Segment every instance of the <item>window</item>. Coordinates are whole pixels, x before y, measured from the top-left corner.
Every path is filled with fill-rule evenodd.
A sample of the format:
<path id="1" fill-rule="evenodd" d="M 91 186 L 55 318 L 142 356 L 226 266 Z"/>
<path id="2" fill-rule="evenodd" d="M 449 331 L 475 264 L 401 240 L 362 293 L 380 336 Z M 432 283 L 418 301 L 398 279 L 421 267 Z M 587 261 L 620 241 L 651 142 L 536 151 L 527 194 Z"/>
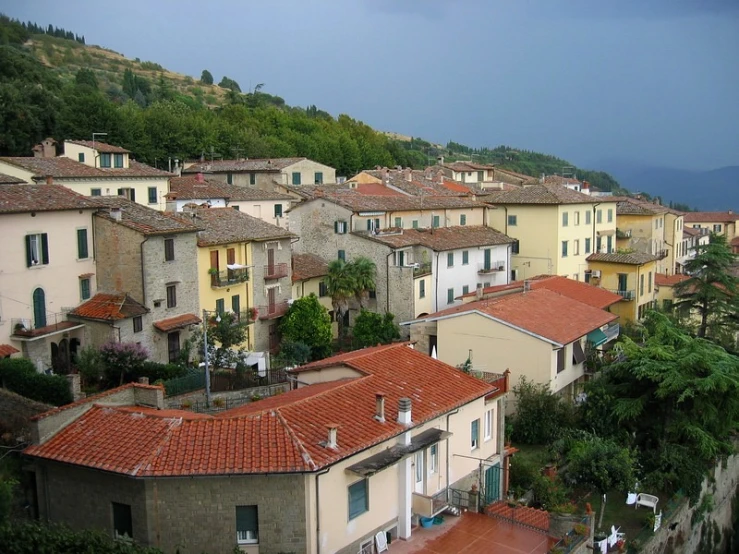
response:
<path id="1" fill-rule="evenodd" d="M 92 188 L 90 194 L 90 195 L 94 197 L 97 196 L 101 196 L 101 189 L 99 188 Z"/>
<path id="2" fill-rule="evenodd" d="M 103 168 L 110 168 L 111 166 L 111 154 L 109 153 L 102 153 L 104 154 L 100 154 L 100 167 Z"/>
<path id="3" fill-rule="evenodd" d="M 238 544 L 258 544 L 258 511 L 257 506 L 251 506 L 236 506 L 236 518 L 237 540 Z"/>
<path id="4" fill-rule="evenodd" d="M 591 238 L 587 238 L 585 239 L 584 252 L 585 254 L 589 254 L 591 251 Z"/>
<path id="5" fill-rule="evenodd" d="M 720 224 L 714 224 L 713 227 L 713 231 L 714 233 L 718 233 L 722 231 L 722 225 Z"/>
<path id="6" fill-rule="evenodd" d="M 602 210 L 600 209 L 599 208 L 596 212 L 596 223 L 598 224 L 602 223 Z"/>
<path id="7" fill-rule="evenodd" d="M 644 283 L 645 279 L 644 278 L 644 274 L 642 274 L 640 275 L 639 294 L 640 296 L 644 295 Z"/>
<path id="8" fill-rule="evenodd" d="M 275 204 L 274 207 L 274 218 L 278 218 L 283 216 L 283 208 L 282 204 Z"/>
<path id="9" fill-rule="evenodd" d="M 48 238 L 46 233 L 39 234 L 26 235 L 25 239 L 26 245 L 26 249 L 27 267 L 49 264 L 49 259 Z"/>
<path id="10" fill-rule="evenodd" d="M 397 260 L 397 266 L 401 267 L 405 266 L 405 251 L 398 251 L 396 252 Z"/>
<path id="11" fill-rule="evenodd" d="M 221 298 L 220 299 L 216 299 L 215 310 L 217 314 L 224 314 L 225 310 L 225 299 Z"/>
<path id="12" fill-rule="evenodd" d="M 509 227 L 510 226 L 516 226 L 517 224 L 517 215 L 508 215 L 508 219 L 507 217 Z"/>
<path id="13" fill-rule="evenodd" d="M 345 261 L 346 261 L 346 259 L 345 250 L 338 250 L 337 258 L 340 260 Z"/>
<path id="14" fill-rule="evenodd" d="M 607 235 L 607 253 L 612 253 L 613 249 L 613 238 L 610 234 L 608 237 Z"/>
<path id="15" fill-rule="evenodd" d="M 319 281 L 319 297 L 325 297 L 329 296 L 328 292 L 328 288 L 325 282 L 321 281 L 320 283 Z"/>
<path id="16" fill-rule="evenodd" d="M 143 329 L 143 323 L 142 316 L 137 316 L 133 318 L 133 332 L 136 333 L 141 332 Z"/>
<path id="17" fill-rule="evenodd" d="M 135 193 L 135 189 L 129 187 L 127 188 L 121 188 L 117 189 L 117 194 L 118 196 L 122 196 L 133 202 L 135 202 L 136 197 Z"/>
<path id="18" fill-rule="evenodd" d="M 292 175 L 292 184 L 295 185 L 300 185 L 301 183 L 301 173 L 299 172 L 293 172 Z"/>
<path id="19" fill-rule="evenodd" d="M 426 286 L 425 288 L 426 283 L 425 279 L 423 279 L 419 281 L 419 298 L 425 298 L 426 292 Z"/>
<path id="20" fill-rule="evenodd" d="M 453 252 L 449 252 L 447 255 L 447 267 L 453 267 L 454 265 L 454 254 Z"/>
<path id="21" fill-rule="evenodd" d="M 240 211 L 240 206 L 238 205 L 234 205 L 232 206 L 234 210 L 239 211 Z"/>
<path id="22" fill-rule="evenodd" d="M 465 295 L 469 293 L 469 287 L 468 285 L 464 285 L 462 289 L 462 294 Z"/>
<path id="23" fill-rule="evenodd" d="M 618 289 L 619 293 L 624 293 L 627 291 L 628 279 L 628 274 L 623 273 L 619 273 L 618 275 L 617 273 L 618 279 Z"/>
<path id="24" fill-rule="evenodd" d="M 177 303 L 176 292 L 176 285 L 168 285 L 166 288 L 166 292 L 167 308 L 172 308 L 176 307 Z"/>
<path id="25" fill-rule="evenodd" d="M 648 281 L 647 288 L 649 293 L 653 292 L 652 291 L 652 282 L 653 284 L 652 272 L 650 271 L 648 275 Z"/>
<path id="26" fill-rule="evenodd" d="M 78 162 L 83 163 L 85 162 L 85 155 L 83 152 L 79 152 L 81 153 L 78 153 Z"/>
<path id="27" fill-rule="evenodd" d="M 447 291 L 447 302 L 448 304 L 452 304 L 454 301 L 454 288 L 449 288 Z"/>
<path id="28" fill-rule="evenodd" d="M 315 172 L 314 177 L 314 184 L 318 185 L 323 184 L 323 173 L 321 172 Z"/>
<path id="29" fill-rule="evenodd" d="M 398 228 L 402 228 L 402 218 L 400 217 L 395 217 L 394 220 L 394 227 Z"/>
<path id="30" fill-rule="evenodd" d="M 563 212 L 562 215 L 562 226 L 567 228 L 569 220 L 568 213 L 568 212 Z"/>
<path id="31" fill-rule="evenodd" d="M 462 254 L 462 264 L 464 265 L 468 265 L 469 263 L 469 251 L 463 251 Z"/>
<path id="32" fill-rule="evenodd" d="M 175 261 L 174 239 L 165 239 L 164 242 L 165 261 Z"/>
<path id="33" fill-rule="evenodd" d="M 461 214 L 460 217 L 460 226 L 465 226 L 466 224 L 466 216 L 465 214 Z"/>
<path id="34" fill-rule="evenodd" d="M 252 185 L 256 185 L 256 175 L 254 172 L 250 172 L 249 175 L 249 184 Z"/>
<path id="35" fill-rule="evenodd" d="M 348 487 L 349 521 L 368 511 L 368 479 L 361 479 Z"/>
<path id="36" fill-rule="evenodd" d="M 478 171 L 477 174 L 477 178 L 478 182 L 483 182 L 484 180 L 484 172 L 482 171 Z"/>
<path id="37" fill-rule="evenodd" d="M 229 172 L 228 172 L 226 176 L 227 184 L 232 185 L 233 183 L 233 173 Z"/>
<path id="38" fill-rule="evenodd" d="M 613 222 L 613 209 L 611 208 L 610 207 L 607 211 L 607 220 L 609 223 Z"/>
<path id="39" fill-rule="evenodd" d="M 123 163 L 123 154 L 119 153 L 115 153 L 113 157 L 114 165 L 115 168 L 123 168 L 124 164 Z"/>
<path id="40" fill-rule="evenodd" d="M 568 241 L 562 241 L 561 246 L 561 253 L 562 257 L 567 257 L 568 255 Z"/>
<path id="41" fill-rule="evenodd" d="M 414 229 L 418 229 L 419 227 L 419 221 L 417 220 L 413 220 L 412 223 L 412 228 Z"/>
<path id="42" fill-rule="evenodd" d="M 585 214 L 585 224 L 587 225 L 591 224 L 591 213 L 590 211 L 586 211 Z"/>
<path id="43" fill-rule="evenodd" d="M 436 215 L 435 214 L 432 218 L 432 227 L 437 228 L 441 227 L 440 226 L 440 216 Z"/>
<path id="44" fill-rule="evenodd" d="M 557 351 L 557 373 L 564 371 L 565 367 L 565 347 L 564 347 Z"/>
<path id="45" fill-rule="evenodd" d="M 130 505 L 112 502 L 113 520 L 113 529 L 115 538 L 133 538 L 131 507 Z"/>
<path id="46" fill-rule="evenodd" d="M 180 354 L 180 334 L 179 330 L 174 332 L 168 333 L 168 360 L 170 363 L 174 363 L 178 361 Z"/>
<path id="47" fill-rule="evenodd" d="M 602 246 L 602 237 L 598 236 L 596 239 L 596 250 L 597 252 L 601 252 Z"/>
<path id="48" fill-rule="evenodd" d="M 580 223 L 580 213 L 579 211 L 575 211 L 573 215 L 574 223 L 575 226 L 578 226 Z"/>
<path id="49" fill-rule="evenodd" d="M 429 473 L 436 473 L 438 466 L 438 444 L 432 444 L 429 450 Z"/>
<path id="50" fill-rule="evenodd" d="M 339 220 L 334 222 L 334 229 L 335 233 L 340 234 L 346 234 L 347 232 L 347 222 L 344 220 Z"/>
<path id="51" fill-rule="evenodd" d="M 579 239 L 575 239 L 573 243 L 573 255 L 577 255 L 576 256 L 580 254 L 580 250 L 579 246 L 580 242 Z"/>
<path id="52" fill-rule="evenodd" d="M 520 241 L 517 239 L 515 239 L 512 244 L 511 247 L 511 253 L 514 254 L 519 254 L 520 250 Z"/>
<path id="53" fill-rule="evenodd" d="M 669 299 L 665 299 L 664 301 L 663 299 L 663 310 L 666 311 L 671 311 L 673 307 L 673 300 Z"/>
<path id="54" fill-rule="evenodd" d="M 492 437 L 493 421 L 493 409 L 485 411 L 484 426 L 484 432 L 483 436 L 485 441 L 489 441 Z"/>
<path id="55" fill-rule="evenodd" d="M 89 257 L 88 246 L 88 236 L 87 229 L 77 229 L 77 241 L 78 255 L 78 259 L 86 259 Z"/>
<path id="56" fill-rule="evenodd" d="M 379 218 L 375 218 L 373 219 L 368 219 L 366 222 L 367 227 L 367 231 L 374 231 L 380 229 L 380 220 Z"/>
<path id="57" fill-rule="evenodd" d="M 157 202 L 157 188 L 155 187 L 148 187 L 148 203 L 151 204 L 156 204 Z"/>
<path id="58" fill-rule="evenodd" d="M 81 278 L 80 281 L 80 295 L 82 301 L 87 300 L 91 297 L 90 284 L 90 278 Z"/>
<path id="59" fill-rule="evenodd" d="M 476 450 L 479 446 L 479 428 L 480 420 L 476 419 L 471 422 L 471 450 Z"/>

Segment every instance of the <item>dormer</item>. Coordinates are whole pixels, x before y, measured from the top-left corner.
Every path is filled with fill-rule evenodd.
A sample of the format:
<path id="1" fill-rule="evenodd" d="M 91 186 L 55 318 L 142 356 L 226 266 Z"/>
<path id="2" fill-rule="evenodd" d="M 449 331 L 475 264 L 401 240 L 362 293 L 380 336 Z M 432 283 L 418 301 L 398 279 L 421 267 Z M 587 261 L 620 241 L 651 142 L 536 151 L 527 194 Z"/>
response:
<path id="1" fill-rule="evenodd" d="M 122 147 L 112 145 L 98 141 L 78 140 L 65 140 L 64 145 L 64 152 L 63 156 L 84 164 L 91 167 L 95 167 L 103 169 L 125 169 L 129 168 L 129 162 L 130 152 Z"/>

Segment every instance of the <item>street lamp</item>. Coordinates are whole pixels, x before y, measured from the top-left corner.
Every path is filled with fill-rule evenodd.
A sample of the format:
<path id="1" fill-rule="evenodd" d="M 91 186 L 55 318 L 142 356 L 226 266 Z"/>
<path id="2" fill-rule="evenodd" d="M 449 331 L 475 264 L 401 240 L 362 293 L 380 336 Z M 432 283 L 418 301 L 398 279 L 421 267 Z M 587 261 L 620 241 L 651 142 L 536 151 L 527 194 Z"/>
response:
<path id="1" fill-rule="evenodd" d="M 210 313 L 214 313 L 203 309 L 204 344 L 204 355 L 205 379 L 206 407 L 210 408 L 211 396 L 211 392 L 210 373 L 209 362 L 208 339 L 207 335 L 208 325 L 208 318 Z M 216 314 L 215 322 L 220 323 L 221 319 L 219 312 L 215 312 Z"/>

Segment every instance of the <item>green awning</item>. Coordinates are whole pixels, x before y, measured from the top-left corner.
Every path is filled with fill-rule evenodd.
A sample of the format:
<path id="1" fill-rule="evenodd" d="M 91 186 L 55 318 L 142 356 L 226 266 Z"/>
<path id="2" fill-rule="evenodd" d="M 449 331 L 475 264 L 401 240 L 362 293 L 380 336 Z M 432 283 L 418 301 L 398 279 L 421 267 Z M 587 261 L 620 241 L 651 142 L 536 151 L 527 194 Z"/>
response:
<path id="1" fill-rule="evenodd" d="M 608 340 L 606 335 L 603 331 L 599 329 L 592 330 L 587 336 L 587 340 L 594 346 L 598 346 L 605 343 Z"/>

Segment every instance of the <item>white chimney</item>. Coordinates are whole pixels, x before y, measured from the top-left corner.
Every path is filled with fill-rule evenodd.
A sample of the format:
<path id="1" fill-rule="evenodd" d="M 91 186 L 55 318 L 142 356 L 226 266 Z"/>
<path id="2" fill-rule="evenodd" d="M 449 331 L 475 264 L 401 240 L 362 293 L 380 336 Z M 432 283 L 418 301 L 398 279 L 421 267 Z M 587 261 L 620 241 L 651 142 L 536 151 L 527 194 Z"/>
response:
<path id="1" fill-rule="evenodd" d="M 476 300 L 482 300 L 483 296 L 483 285 L 482 283 L 478 283 L 476 289 Z"/>
<path id="2" fill-rule="evenodd" d="M 399 399 L 398 422 L 399 424 L 408 426 L 412 423 L 411 404 L 411 399 L 406 397 Z"/>
<path id="3" fill-rule="evenodd" d="M 381 423 L 385 423 L 385 398 L 383 393 L 376 393 L 376 409 L 375 420 Z"/>
<path id="4" fill-rule="evenodd" d="M 328 433 L 327 441 L 324 447 L 335 449 L 337 448 L 337 434 L 338 424 L 332 423 L 328 424 L 327 423 Z"/>
<path id="5" fill-rule="evenodd" d="M 114 207 L 110 209 L 110 214 L 112 218 L 116 221 L 121 221 L 122 217 L 122 212 L 121 208 L 115 207 Z"/>

